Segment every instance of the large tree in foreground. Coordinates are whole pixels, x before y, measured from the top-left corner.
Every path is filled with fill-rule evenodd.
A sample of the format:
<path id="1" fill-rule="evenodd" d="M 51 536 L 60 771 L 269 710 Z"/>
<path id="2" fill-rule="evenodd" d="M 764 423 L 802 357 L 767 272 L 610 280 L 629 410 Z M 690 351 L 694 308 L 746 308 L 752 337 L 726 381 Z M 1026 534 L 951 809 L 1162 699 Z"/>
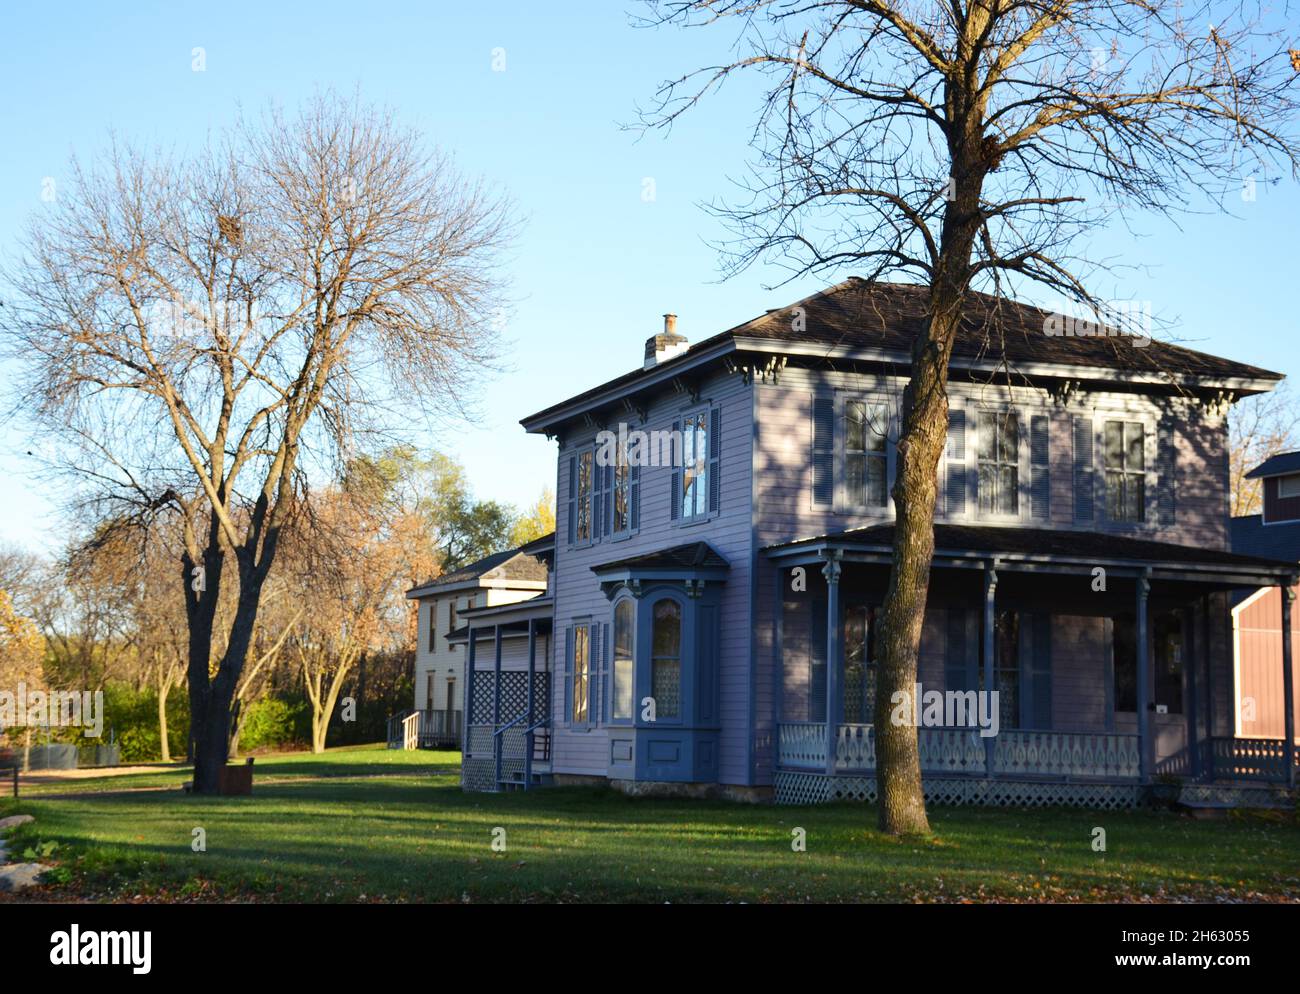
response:
<path id="1" fill-rule="evenodd" d="M 927 832 L 915 728 L 890 724 L 891 694 L 913 688 L 932 558 L 937 466 L 946 438 L 948 366 L 966 292 L 1034 281 L 1113 324 L 1120 316 L 1094 295 L 1095 278 L 1070 252 L 1079 235 L 1125 212 L 1163 214 L 1189 207 L 1189 194 L 1206 194 L 1214 204 L 1282 171 L 1296 174 L 1297 52 L 1263 4 L 1127 0 L 649 0 L 652 23 L 734 29 L 730 58 L 663 84 L 645 122 L 665 128 L 710 92 L 740 74 L 761 73 L 765 93 L 752 143 L 757 157 L 740 203 L 719 208 L 739 238 L 729 264 L 736 270 L 758 259 L 776 260 L 800 274 L 850 265 L 869 278 L 904 273 L 928 287 L 928 326 L 914 341 L 897 446 L 895 547 L 883 611 L 875 718 L 881 829 L 890 832 Z"/>
<path id="2" fill-rule="evenodd" d="M 186 593 L 189 690 L 197 791 L 212 792 L 226 757 L 231 705 L 255 630 L 261 597 L 285 527 L 301 506 L 302 489 L 381 431 L 426 425 L 423 416 L 451 411 L 494 351 L 492 321 L 500 309 L 499 255 L 513 227 L 507 205 L 457 173 L 452 164 L 384 113 L 326 94 L 297 112 L 244 121 L 202 152 L 181 158 L 114 146 L 96 167 L 73 167 L 50 209 L 32 220 L 19 263 L 8 270 L 3 323 L 7 354 L 25 374 L 21 402 L 49 434 L 51 450 L 77 473 L 86 499 L 117 505 L 115 515 L 179 511 L 185 548 L 176 574 Z M 226 631 L 213 638 L 222 584 L 237 587 Z"/>

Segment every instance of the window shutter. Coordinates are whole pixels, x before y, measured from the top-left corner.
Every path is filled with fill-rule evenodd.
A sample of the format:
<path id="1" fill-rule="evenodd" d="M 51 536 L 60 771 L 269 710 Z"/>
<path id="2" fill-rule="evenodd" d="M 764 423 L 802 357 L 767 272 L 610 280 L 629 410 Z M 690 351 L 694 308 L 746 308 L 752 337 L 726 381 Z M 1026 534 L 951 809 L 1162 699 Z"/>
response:
<path id="1" fill-rule="evenodd" d="M 1085 417 L 1075 417 L 1073 423 L 1074 519 L 1081 522 L 1092 521 L 1094 514 L 1094 482 L 1093 428 L 1092 419 Z"/>
<path id="2" fill-rule="evenodd" d="M 629 531 L 635 531 L 639 530 L 640 500 L 640 464 L 629 466 L 628 475 Z"/>
<path id="3" fill-rule="evenodd" d="M 966 476 L 966 412 L 960 409 L 950 410 L 946 449 L 945 509 L 948 517 L 965 514 L 967 489 Z"/>
<path id="4" fill-rule="evenodd" d="M 565 631 L 564 683 L 564 697 L 563 714 L 566 722 L 572 722 L 573 651 L 574 645 L 574 629 L 571 624 Z"/>
<path id="5" fill-rule="evenodd" d="M 709 485 L 708 504 L 710 513 L 718 512 L 720 505 L 720 453 L 721 449 L 720 440 L 720 408 L 713 408 L 710 413 L 709 451 L 708 456 L 708 477 Z"/>
<path id="6" fill-rule="evenodd" d="M 1031 419 L 1030 444 L 1031 468 L 1030 480 L 1031 498 L 1031 516 L 1035 519 L 1045 520 L 1049 518 L 1050 493 L 1049 446 L 1049 417 L 1045 415 L 1034 415 Z"/>
<path id="7" fill-rule="evenodd" d="M 1161 526 L 1172 526 L 1175 522 L 1175 502 L 1177 453 L 1172 424 L 1167 420 L 1163 420 L 1158 427 L 1157 444 L 1157 466 L 1159 475 L 1157 486 L 1157 499 L 1158 521 Z"/>
<path id="8" fill-rule="evenodd" d="M 1026 673 L 1028 686 L 1025 696 L 1026 706 L 1022 711 L 1027 728 L 1045 730 L 1052 728 L 1051 614 L 1036 613 L 1028 617 L 1032 623 L 1026 627 L 1032 632 L 1028 664 L 1022 672 Z"/>
<path id="9" fill-rule="evenodd" d="M 968 687 L 968 671 L 966 654 L 967 644 L 967 612 L 960 608 L 950 608 L 947 613 L 946 645 L 945 652 L 945 690 L 963 691 L 974 688 Z"/>
<path id="10" fill-rule="evenodd" d="M 814 507 L 832 507 L 834 502 L 834 397 L 815 397 L 813 401 L 812 499 Z"/>
<path id="11" fill-rule="evenodd" d="M 599 626 L 602 630 L 600 664 L 600 694 L 598 698 L 600 711 L 600 722 L 607 722 L 609 718 L 607 701 L 609 697 L 609 688 L 610 684 L 609 675 L 611 651 L 610 634 L 610 626 L 607 622 Z"/>
<path id="12" fill-rule="evenodd" d="M 599 676 L 602 666 L 602 652 L 601 625 L 593 622 L 589 627 L 588 661 L 587 704 L 588 723 L 595 725 L 599 723 L 598 703 L 600 699 L 599 690 Z"/>
<path id="13" fill-rule="evenodd" d="M 681 517 L 682 490 L 682 462 L 684 458 L 683 443 L 679 442 L 674 453 L 674 461 L 670 478 L 670 519 L 675 521 Z M 672 438 L 681 440 L 681 421 L 673 421 L 672 426 Z"/>
<path id="14" fill-rule="evenodd" d="M 566 502 L 567 506 L 567 536 L 568 544 L 573 545 L 576 539 L 576 458 L 571 456 L 568 460 L 569 476 Z"/>

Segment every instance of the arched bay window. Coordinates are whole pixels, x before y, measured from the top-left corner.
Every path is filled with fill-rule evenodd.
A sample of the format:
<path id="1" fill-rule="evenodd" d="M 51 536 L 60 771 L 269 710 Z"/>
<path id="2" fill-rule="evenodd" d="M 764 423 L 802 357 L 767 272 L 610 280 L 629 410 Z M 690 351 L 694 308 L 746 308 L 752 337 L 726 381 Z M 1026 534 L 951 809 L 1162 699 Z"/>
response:
<path id="1" fill-rule="evenodd" d="M 720 656 L 722 594 L 729 566 L 706 542 L 696 542 L 592 566 L 611 605 L 605 621 L 592 621 L 610 634 L 600 668 L 610 676 L 601 682 L 609 720 L 608 771 L 609 776 L 640 780 L 714 782 L 718 776 L 720 725 Z"/>
<path id="2" fill-rule="evenodd" d="M 654 699 L 656 716 L 660 719 L 676 719 L 681 717 L 682 635 L 682 613 L 680 605 L 671 598 L 665 597 L 654 602 L 652 620 L 651 695 Z"/>
<path id="3" fill-rule="evenodd" d="M 624 597 L 617 602 L 614 611 L 613 665 L 613 679 L 611 691 L 611 718 L 616 721 L 626 721 L 632 718 L 634 706 L 634 687 L 636 603 L 632 597 Z"/>

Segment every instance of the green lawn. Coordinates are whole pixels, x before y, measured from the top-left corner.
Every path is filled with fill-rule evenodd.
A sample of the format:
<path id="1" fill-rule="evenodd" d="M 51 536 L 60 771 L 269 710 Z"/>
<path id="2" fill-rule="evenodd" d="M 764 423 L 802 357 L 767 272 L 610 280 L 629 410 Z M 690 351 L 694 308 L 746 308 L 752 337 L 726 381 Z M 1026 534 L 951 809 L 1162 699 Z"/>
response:
<path id="1" fill-rule="evenodd" d="M 1294 815 L 1246 816 L 1208 822 L 1157 812 L 1120 813 L 939 808 L 932 811 L 934 839 L 892 840 L 872 830 L 874 811 L 860 804 L 794 808 L 623 797 L 611 791 L 573 788 L 493 795 L 464 794 L 459 790 L 454 754 L 357 749 L 259 758 L 255 795 L 247 798 L 197 798 L 178 791 L 186 772 L 166 771 L 64 784 L 59 797 L 0 801 L 0 816 L 25 811 L 37 819 L 17 832 L 15 849 L 52 841 L 62 883 L 28 895 L 33 899 L 160 900 L 607 901 L 1216 900 L 1300 900 L 1300 828 Z M 1107 853 L 1092 851 L 1093 827 L 1107 830 Z M 790 843 L 795 827 L 806 830 L 807 852 L 793 852 Z M 191 852 L 192 830 L 206 831 L 207 853 Z M 506 851 L 493 851 L 493 832 L 504 828 Z"/>

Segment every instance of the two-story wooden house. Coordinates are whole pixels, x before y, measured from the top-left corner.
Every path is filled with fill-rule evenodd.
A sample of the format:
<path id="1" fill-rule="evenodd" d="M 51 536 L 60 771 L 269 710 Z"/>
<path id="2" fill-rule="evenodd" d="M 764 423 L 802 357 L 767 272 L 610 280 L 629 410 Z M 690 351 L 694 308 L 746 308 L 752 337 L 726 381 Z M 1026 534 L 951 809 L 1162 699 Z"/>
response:
<path id="1" fill-rule="evenodd" d="M 630 792 L 695 792 L 794 803 L 875 796 L 874 708 L 876 627 L 889 569 L 899 408 L 913 339 L 925 321 L 926 292 L 919 287 L 852 280 L 688 346 L 668 316 L 664 332 L 647 341 L 642 366 L 522 420 L 526 430 L 552 436 L 559 444 L 550 656 L 527 653 L 527 666 L 551 673 L 549 699 L 505 710 L 491 688 L 501 654 L 482 650 L 471 668 L 480 701 L 468 719 L 465 783 L 492 788 L 526 748 L 532 768 L 525 782 L 610 782 Z M 1226 411 L 1235 398 L 1272 389 L 1280 375 L 1175 346 L 1106 335 L 1061 335 L 1062 323 L 1037 309 L 973 294 L 951 364 L 949 440 L 941 472 L 934 565 L 918 677 L 924 689 L 962 695 L 997 690 L 997 732 L 930 719 L 919 731 L 926 796 L 948 802 L 1133 805 L 1154 785 L 1181 783 L 1184 800 L 1230 802 L 1267 800 L 1271 781 L 1295 780 L 1291 741 L 1261 745 L 1234 739 L 1229 591 L 1287 582 L 1297 565 L 1228 552 Z M 540 760 L 532 739 L 544 730 L 547 754 Z"/>

